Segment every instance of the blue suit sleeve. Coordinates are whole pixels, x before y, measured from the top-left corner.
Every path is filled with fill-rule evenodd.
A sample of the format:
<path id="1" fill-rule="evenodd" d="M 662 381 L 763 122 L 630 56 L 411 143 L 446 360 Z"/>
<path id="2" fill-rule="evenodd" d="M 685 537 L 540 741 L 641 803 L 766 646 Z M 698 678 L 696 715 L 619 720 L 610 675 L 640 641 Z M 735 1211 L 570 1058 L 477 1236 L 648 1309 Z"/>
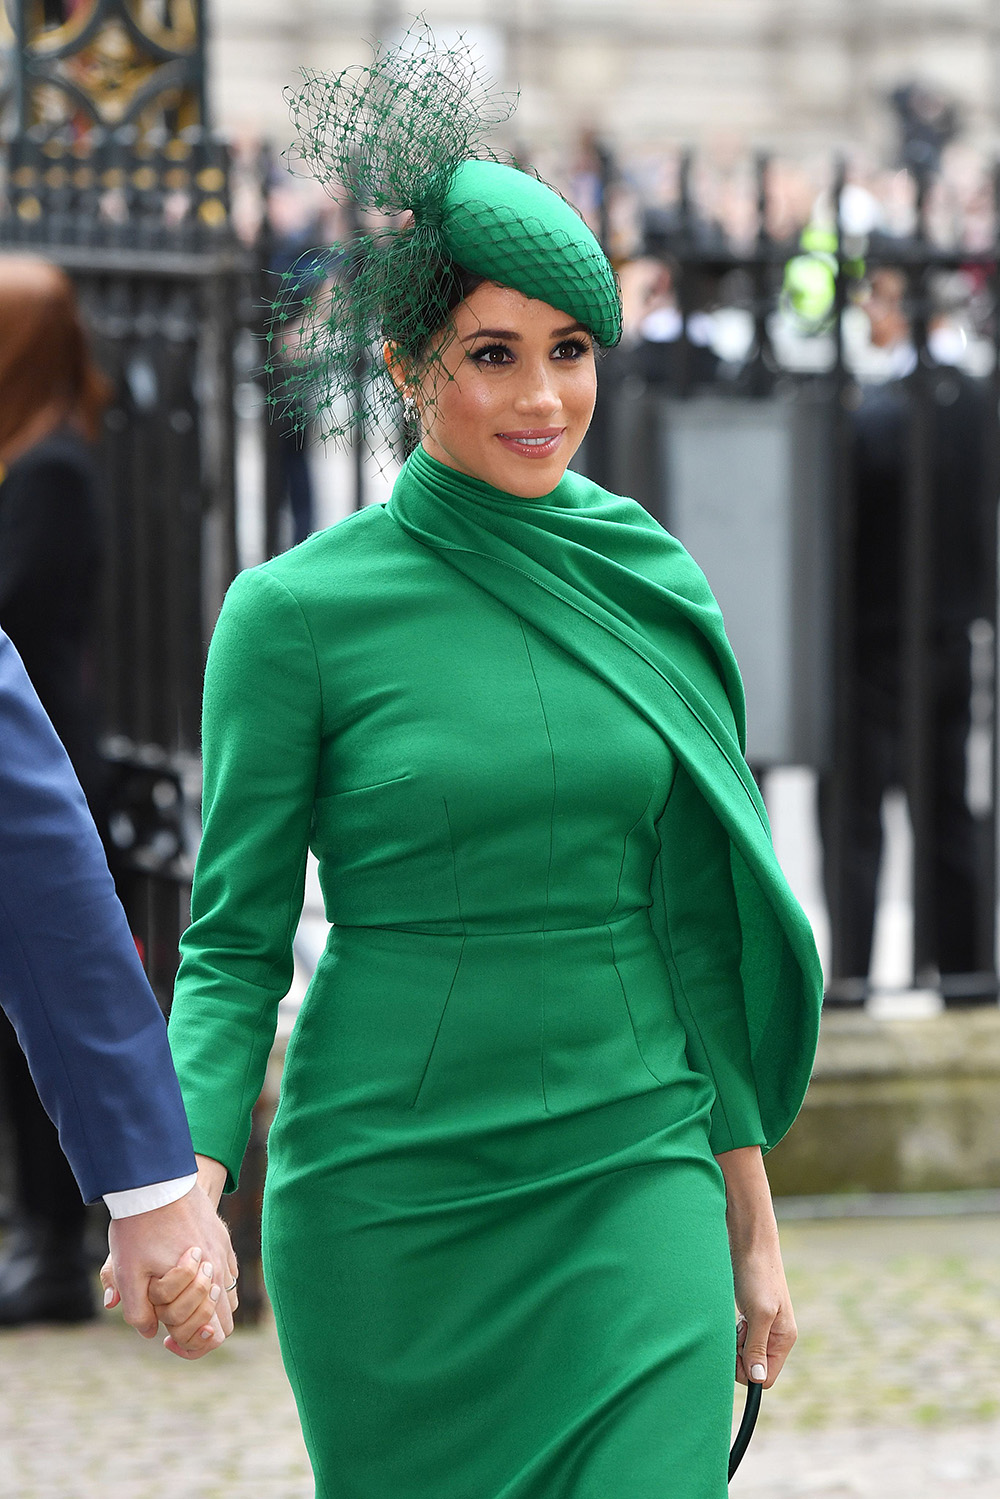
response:
<path id="1" fill-rule="evenodd" d="M 10 640 L 0 631 L 0 1002 L 14 1024 L 43 1104 L 58 1128 L 60 1140 L 85 1199 L 183 1176 L 196 1170 L 189 1131 L 167 1042 L 164 1019 L 147 982 L 79 783 Z"/>

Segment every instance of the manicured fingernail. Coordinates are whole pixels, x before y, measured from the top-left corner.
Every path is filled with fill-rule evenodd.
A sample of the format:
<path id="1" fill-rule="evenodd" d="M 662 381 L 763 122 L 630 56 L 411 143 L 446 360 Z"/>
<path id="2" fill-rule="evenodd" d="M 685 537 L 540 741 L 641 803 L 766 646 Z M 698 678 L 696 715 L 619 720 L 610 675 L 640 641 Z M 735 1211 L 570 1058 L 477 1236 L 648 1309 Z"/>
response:
<path id="1" fill-rule="evenodd" d="M 218 1301 L 221 1294 L 221 1287 L 216 1284 L 212 1286 L 210 1294 L 210 1299 L 214 1302 Z"/>
<path id="2" fill-rule="evenodd" d="M 105 1290 L 103 1301 L 105 1308 L 109 1307 L 114 1297 L 114 1289 L 110 1287 Z"/>
<path id="3" fill-rule="evenodd" d="M 210 1328 L 204 1328 L 200 1335 L 202 1340 L 209 1340 L 213 1335 L 213 1330 Z"/>
<path id="4" fill-rule="evenodd" d="M 756 1382 L 763 1382 L 766 1378 L 766 1369 L 763 1364 L 757 1363 L 751 1366 L 750 1376 Z"/>
<path id="5" fill-rule="evenodd" d="M 213 1272 L 213 1267 L 210 1261 L 202 1265 L 202 1270 L 201 1272 L 206 1279 L 211 1279 Z"/>
<path id="6" fill-rule="evenodd" d="M 193 1247 L 190 1252 L 192 1259 L 196 1264 L 199 1263 L 202 1257 L 202 1249 L 199 1247 Z"/>

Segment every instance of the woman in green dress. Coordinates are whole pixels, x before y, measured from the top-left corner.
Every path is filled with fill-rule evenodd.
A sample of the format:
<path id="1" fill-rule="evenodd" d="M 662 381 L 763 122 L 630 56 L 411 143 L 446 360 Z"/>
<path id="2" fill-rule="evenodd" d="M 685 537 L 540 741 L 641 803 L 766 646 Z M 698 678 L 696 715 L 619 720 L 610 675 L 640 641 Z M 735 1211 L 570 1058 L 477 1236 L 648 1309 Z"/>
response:
<path id="1" fill-rule="evenodd" d="M 761 802 L 742 756 L 742 692 L 717 608 L 696 564 L 641 508 L 567 471 L 595 406 L 597 349 L 621 331 L 614 275 L 591 233 L 553 191 L 513 167 L 477 157 L 452 131 L 447 171 L 426 169 L 429 106 L 447 91 L 450 61 L 428 49 L 380 57 L 363 81 L 310 82 L 311 156 L 372 187 L 345 90 L 380 117 L 382 208 L 410 207 L 414 221 L 371 236 L 365 261 L 316 319 L 324 337 L 331 427 L 375 298 L 382 324 L 385 386 L 419 424 L 419 439 L 385 506 L 372 506 L 235 580 L 212 640 L 204 694 L 204 831 L 170 1032 L 204 1183 L 217 1199 L 236 1180 L 291 964 L 308 847 L 316 853 L 331 932 L 291 1037 L 270 1143 L 264 1226 L 264 1272 L 322 1499 L 722 1499 L 735 1374 L 771 1385 L 796 1335 L 761 1156 L 794 1119 L 812 1066 L 821 982 L 810 931 L 776 864 Z M 425 186 L 400 198 L 404 125 Z"/>

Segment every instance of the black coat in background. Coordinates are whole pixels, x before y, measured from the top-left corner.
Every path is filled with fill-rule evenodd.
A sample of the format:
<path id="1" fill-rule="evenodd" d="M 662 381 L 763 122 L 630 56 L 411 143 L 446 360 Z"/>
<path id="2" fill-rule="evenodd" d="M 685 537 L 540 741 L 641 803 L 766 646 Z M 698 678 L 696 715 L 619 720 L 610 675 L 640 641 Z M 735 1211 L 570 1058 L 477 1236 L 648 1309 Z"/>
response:
<path id="1" fill-rule="evenodd" d="M 106 832 L 106 784 L 97 744 L 97 714 L 94 700 L 90 651 L 102 554 L 101 529 L 91 457 L 83 438 L 65 428 L 40 441 L 11 464 L 0 486 L 0 625 L 17 648 L 30 679 L 72 763 L 103 838 Z M 12 1026 L 0 1013 L 0 1083 L 15 1145 L 14 1193 L 18 1217 L 73 1251 L 83 1233 L 84 1205 L 53 1126 L 40 1103 Z"/>
<path id="2" fill-rule="evenodd" d="M 15 644 L 34 687 L 70 757 L 102 833 L 104 782 L 97 750 L 97 725 L 90 651 L 103 549 L 92 461 L 86 443 L 71 430 L 59 430 L 34 446 L 12 463 L 0 487 L 0 625 Z"/>

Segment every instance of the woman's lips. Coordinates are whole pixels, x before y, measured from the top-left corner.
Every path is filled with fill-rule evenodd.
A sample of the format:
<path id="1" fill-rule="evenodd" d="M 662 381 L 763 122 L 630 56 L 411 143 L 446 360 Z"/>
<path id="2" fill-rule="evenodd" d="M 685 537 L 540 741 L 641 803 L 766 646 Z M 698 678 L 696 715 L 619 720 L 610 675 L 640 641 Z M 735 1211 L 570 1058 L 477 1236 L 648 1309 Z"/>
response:
<path id="1" fill-rule="evenodd" d="M 561 443 L 565 430 L 561 428 L 549 428 L 497 433 L 497 438 L 507 449 L 524 457 L 536 459 L 551 456 Z"/>

